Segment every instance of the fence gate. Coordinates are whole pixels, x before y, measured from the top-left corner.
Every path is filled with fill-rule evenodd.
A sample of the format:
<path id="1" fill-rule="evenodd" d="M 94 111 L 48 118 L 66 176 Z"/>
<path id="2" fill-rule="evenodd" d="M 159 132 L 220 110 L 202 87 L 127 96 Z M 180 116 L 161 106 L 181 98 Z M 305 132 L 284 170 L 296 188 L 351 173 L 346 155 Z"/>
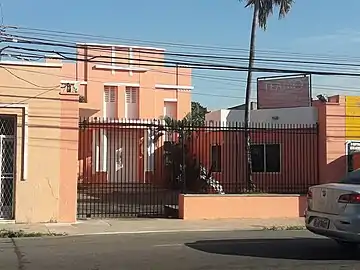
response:
<path id="1" fill-rule="evenodd" d="M 166 135 L 156 139 L 157 126 L 152 123 L 128 123 L 113 121 L 100 121 L 88 119 L 80 122 L 79 139 L 79 165 L 78 188 L 78 206 L 77 211 L 79 219 L 88 218 L 148 217 L 168 217 L 177 216 L 176 212 L 179 190 L 172 188 L 166 175 L 164 151 L 163 146 Z"/>
<path id="2" fill-rule="evenodd" d="M 0 219 L 13 219 L 13 205 L 14 197 L 13 193 L 14 187 L 14 180 L 15 152 L 15 136 L 16 118 L 11 116 L 0 116 L 0 162 L 1 160 L 0 169 Z"/>

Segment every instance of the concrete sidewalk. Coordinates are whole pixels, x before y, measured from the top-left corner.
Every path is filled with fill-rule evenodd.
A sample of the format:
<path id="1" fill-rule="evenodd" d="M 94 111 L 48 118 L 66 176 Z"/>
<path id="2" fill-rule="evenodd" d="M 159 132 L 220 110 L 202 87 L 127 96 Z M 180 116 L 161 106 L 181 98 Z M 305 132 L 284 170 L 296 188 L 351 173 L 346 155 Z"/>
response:
<path id="1" fill-rule="evenodd" d="M 116 219 L 79 221 L 74 224 L 60 224 L 56 223 L 40 224 L 26 224 L 0 223 L 0 229 L 16 231 L 22 230 L 27 233 L 42 233 L 46 234 L 51 233 L 55 234 L 78 235 L 111 234 L 149 233 L 192 231 L 222 231 L 245 230 L 261 230 L 265 228 L 276 227 L 289 227 L 298 228 L 304 226 L 304 218 L 295 218 L 293 219 L 245 219 L 223 220 L 211 220 L 189 221 L 174 219 Z"/>

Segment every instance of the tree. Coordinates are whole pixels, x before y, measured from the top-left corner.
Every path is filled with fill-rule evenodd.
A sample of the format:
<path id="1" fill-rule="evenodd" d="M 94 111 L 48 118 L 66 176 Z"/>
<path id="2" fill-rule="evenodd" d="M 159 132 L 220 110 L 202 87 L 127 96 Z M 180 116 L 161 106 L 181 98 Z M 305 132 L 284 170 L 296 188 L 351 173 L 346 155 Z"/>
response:
<path id="1" fill-rule="evenodd" d="M 165 121 L 165 125 L 171 130 L 168 131 L 172 132 L 176 132 L 180 134 L 183 132 L 185 136 L 190 134 L 190 133 L 194 128 L 204 126 L 205 124 L 205 116 L 208 112 L 207 108 L 203 106 L 198 102 L 191 102 L 191 112 L 190 112 L 181 120 L 176 120 L 171 118 L 171 117 L 166 116 L 162 119 Z"/>
<path id="2" fill-rule="evenodd" d="M 173 173 L 173 179 L 176 179 L 175 187 L 179 188 L 180 187 L 186 190 L 196 192 L 203 192 L 205 193 L 209 191 L 224 195 L 224 191 L 222 186 L 212 175 L 212 168 L 207 169 L 195 158 L 190 154 L 188 146 L 191 145 L 193 136 L 196 135 L 198 129 L 205 125 L 205 116 L 208 111 L 206 107 L 204 107 L 198 102 L 191 102 L 191 112 L 186 115 L 182 120 L 176 120 L 166 116 L 163 119 L 165 123 L 164 128 L 166 132 L 171 134 L 178 133 L 179 142 L 173 144 L 171 151 L 169 151 L 170 162 L 169 164 Z"/>
<path id="3" fill-rule="evenodd" d="M 196 125 L 203 126 L 205 123 L 205 116 L 208 112 L 207 108 L 202 106 L 199 102 L 191 102 L 191 111 L 190 115 L 191 119 Z"/>
<path id="4" fill-rule="evenodd" d="M 295 1 L 293 0 L 239 0 L 242 2 L 246 1 L 245 8 L 252 8 L 253 12 L 250 41 L 248 69 L 246 87 L 245 108 L 245 112 L 244 123 L 246 148 L 247 160 L 247 173 L 248 189 L 253 190 L 255 187 L 252 177 L 251 145 L 250 144 L 249 118 L 250 108 L 251 85 L 252 79 L 252 70 L 254 65 L 255 55 L 255 51 L 256 29 L 258 25 L 264 32 L 267 27 L 267 21 L 269 16 L 273 14 L 274 8 L 279 8 L 279 19 L 284 18 L 288 14 L 292 7 Z"/>

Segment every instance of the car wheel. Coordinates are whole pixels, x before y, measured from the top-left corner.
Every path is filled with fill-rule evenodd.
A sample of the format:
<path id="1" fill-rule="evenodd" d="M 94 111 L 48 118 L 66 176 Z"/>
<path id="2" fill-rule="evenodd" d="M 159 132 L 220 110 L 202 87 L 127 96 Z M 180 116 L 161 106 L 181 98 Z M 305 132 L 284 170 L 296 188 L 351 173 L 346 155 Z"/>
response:
<path id="1" fill-rule="evenodd" d="M 335 240 L 339 246 L 345 249 L 354 250 L 356 250 L 357 249 L 359 244 L 354 242 L 350 242 L 339 240 Z"/>

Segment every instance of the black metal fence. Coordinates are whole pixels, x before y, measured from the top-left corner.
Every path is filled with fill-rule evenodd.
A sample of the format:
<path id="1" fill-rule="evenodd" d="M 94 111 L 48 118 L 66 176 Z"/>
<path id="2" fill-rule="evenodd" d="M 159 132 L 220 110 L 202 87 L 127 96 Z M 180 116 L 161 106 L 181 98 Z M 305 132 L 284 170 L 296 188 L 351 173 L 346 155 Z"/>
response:
<path id="1" fill-rule="evenodd" d="M 273 126 L 262 124 L 252 125 L 250 129 L 251 138 L 252 176 L 255 188 L 250 191 L 247 187 L 246 156 L 243 126 L 234 124 L 224 126 L 212 124 L 201 127 L 179 126 L 167 126 L 161 121 L 131 121 L 86 119 L 79 122 L 79 167 L 78 190 L 78 218 L 103 217 L 177 217 L 178 197 L 179 193 L 243 193 L 247 192 L 262 193 L 306 193 L 308 187 L 318 183 L 318 134 L 316 126 L 293 125 Z"/>

